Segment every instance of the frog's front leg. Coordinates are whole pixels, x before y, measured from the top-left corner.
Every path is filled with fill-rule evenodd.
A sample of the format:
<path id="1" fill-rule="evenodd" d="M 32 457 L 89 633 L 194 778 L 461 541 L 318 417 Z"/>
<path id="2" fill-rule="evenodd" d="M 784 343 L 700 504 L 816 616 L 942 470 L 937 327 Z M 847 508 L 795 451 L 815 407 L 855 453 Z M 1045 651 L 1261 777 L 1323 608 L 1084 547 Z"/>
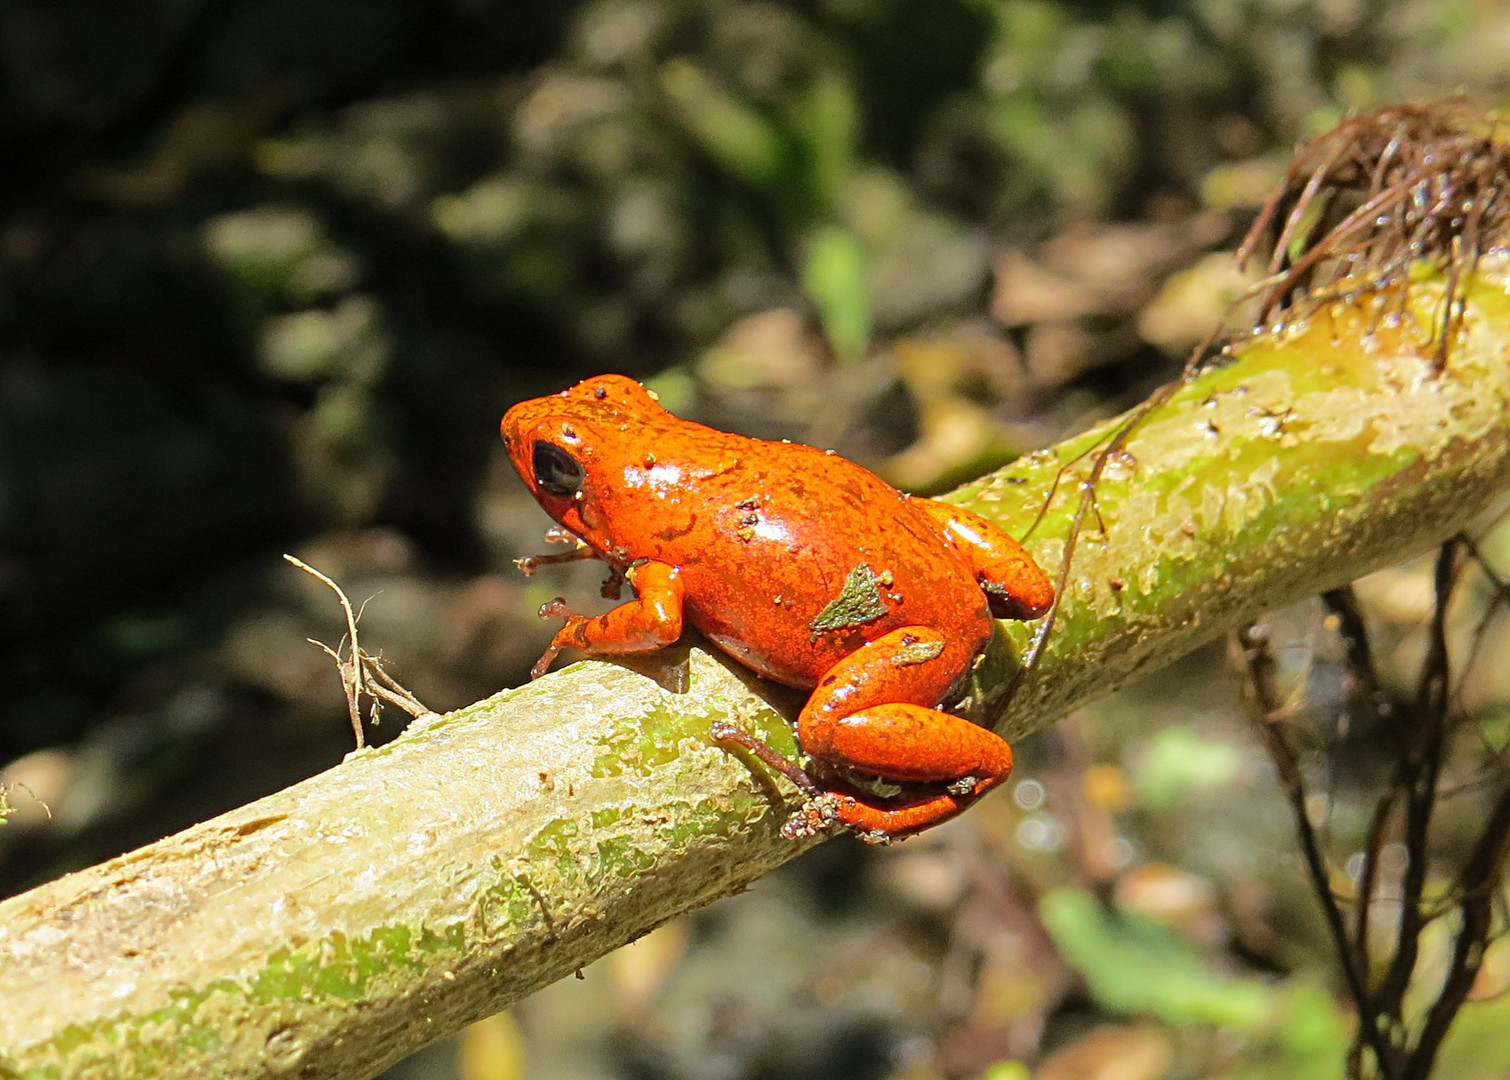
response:
<path id="1" fill-rule="evenodd" d="M 887 800 L 851 791 L 833 793 L 831 810 L 800 816 L 788 824 L 787 831 L 796 836 L 820 827 L 825 816 L 860 833 L 897 837 L 914 833 L 952 817 L 1009 775 L 1013 763 L 1009 744 L 993 732 L 970 721 L 930 707 L 943 699 L 961 670 L 960 642 L 950 643 L 942 632 L 926 627 L 904 627 L 871 641 L 839 661 L 825 674 L 799 716 L 796 734 L 805 752 L 822 761 L 889 780 L 942 783 L 948 786 L 918 797 Z"/>
<path id="2" fill-rule="evenodd" d="M 673 643 L 682 635 L 684 588 L 679 569 L 663 563 L 648 561 L 630 567 L 625 576 L 635 590 L 635 599 L 623 603 L 600 616 L 590 618 L 570 612 L 561 598 L 554 599 L 540 609 L 541 618 L 565 617 L 566 621 L 531 671 L 531 679 L 541 677 L 563 648 L 573 648 L 591 654 L 622 654 L 651 651 Z"/>
<path id="3" fill-rule="evenodd" d="M 521 557 L 514 560 L 515 566 L 527 577 L 532 575 L 537 568 L 546 565 L 561 564 L 595 558 L 597 554 L 586 542 L 559 525 L 553 525 L 546 531 L 544 539 L 548 543 L 568 543 L 573 545 L 571 549 L 563 552 Z"/>

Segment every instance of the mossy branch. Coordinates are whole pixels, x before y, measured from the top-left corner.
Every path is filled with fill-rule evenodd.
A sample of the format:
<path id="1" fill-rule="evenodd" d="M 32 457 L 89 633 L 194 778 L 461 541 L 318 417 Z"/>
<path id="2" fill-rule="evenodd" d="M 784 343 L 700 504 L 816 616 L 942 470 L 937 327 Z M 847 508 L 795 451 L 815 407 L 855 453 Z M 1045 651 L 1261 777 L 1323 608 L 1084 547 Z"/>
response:
<path id="1" fill-rule="evenodd" d="M 796 794 L 757 765 L 711 745 L 709 724 L 722 717 L 793 753 L 789 720 L 795 700 L 701 649 L 684 645 L 635 666 L 587 662 L 409 729 L 397 740 L 272 796 L 147 847 L 0 903 L 0 1077 L 368 1077 L 395 1060 L 566 975 L 680 913 L 736 891 L 802 849 L 777 835 Z M 1058 566 L 1097 454 L 1111 445 L 1078 541 L 1054 632 L 1034 669 L 1016 677 L 1030 628 L 1012 624 L 975 675 L 966 707 L 1000 717 L 1002 731 L 1018 737 L 1272 608 L 1318 592 L 1439 542 L 1473 522 L 1510 475 L 1510 261 L 1491 249 L 1464 267 L 1422 264 L 1408 283 L 1395 277 L 1248 338 L 1171 393 L 1131 428 L 1116 420 L 961 490 L 959 499 L 1023 536 L 1045 567 Z M 1440 364 L 1438 327 L 1450 289 L 1453 339 L 1447 364 Z"/>

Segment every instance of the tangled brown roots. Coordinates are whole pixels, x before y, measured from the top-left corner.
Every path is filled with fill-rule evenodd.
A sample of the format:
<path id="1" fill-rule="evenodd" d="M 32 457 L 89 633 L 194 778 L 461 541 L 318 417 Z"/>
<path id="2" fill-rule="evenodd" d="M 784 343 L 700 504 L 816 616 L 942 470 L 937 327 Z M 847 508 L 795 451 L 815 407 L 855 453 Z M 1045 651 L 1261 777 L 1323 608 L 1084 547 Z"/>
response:
<path id="1" fill-rule="evenodd" d="M 1253 321 L 1257 329 L 1278 320 L 1300 318 L 1323 304 L 1352 301 L 1365 292 L 1403 294 L 1413 268 L 1435 264 L 1446 273 L 1445 313 L 1435 334 L 1439 364 L 1445 360 L 1455 321 L 1461 317 L 1461 280 L 1472 272 L 1482 254 L 1505 240 L 1510 200 L 1502 191 L 1510 182 L 1510 149 L 1496 116 L 1465 97 L 1431 103 L 1394 106 L 1348 120 L 1300 149 L 1281 183 L 1263 207 L 1237 254 L 1246 266 L 1262 247 L 1271 251 Z"/>

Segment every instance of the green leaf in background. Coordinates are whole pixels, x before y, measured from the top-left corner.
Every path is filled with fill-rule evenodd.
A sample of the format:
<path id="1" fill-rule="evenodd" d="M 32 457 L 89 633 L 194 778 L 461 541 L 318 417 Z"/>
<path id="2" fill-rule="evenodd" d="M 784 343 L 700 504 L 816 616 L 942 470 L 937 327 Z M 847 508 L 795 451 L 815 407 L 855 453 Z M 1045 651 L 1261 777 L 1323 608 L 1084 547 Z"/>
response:
<path id="1" fill-rule="evenodd" d="M 827 71 L 819 74 L 797 102 L 794 118 L 810 160 L 810 182 L 814 204 L 821 207 L 837 207 L 840 203 L 847 184 L 858 168 L 859 106 L 851 81 L 839 72 Z"/>
<path id="2" fill-rule="evenodd" d="M 780 130 L 757 110 L 735 96 L 688 59 L 675 59 L 667 62 L 662 69 L 660 82 L 678 117 L 704 150 L 724 168 L 743 181 L 769 193 L 779 193 L 786 186 L 791 164 L 789 148 Z"/>
<path id="3" fill-rule="evenodd" d="M 1327 1080 L 1340 1075 L 1350 1040 L 1350 1022 L 1345 1021 L 1334 998 L 1320 986 L 1302 985 L 1293 989 L 1286 1002 L 1278 1036 L 1286 1072 L 1274 1072 L 1275 1077 L 1285 1076 L 1297 1080 Z"/>
<path id="4" fill-rule="evenodd" d="M 1510 997 L 1501 997 L 1470 1003 L 1459 1013 L 1454 1026 L 1443 1047 L 1434 1075 L 1442 1080 L 1496 1080 L 1510 1074 L 1510 1041 L 1505 1038 L 1506 1031 L 1510 1029 Z"/>
<path id="5" fill-rule="evenodd" d="M 1227 977 L 1209 970 L 1199 956 L 1170 931 L 1144 917 L 1128 913 L 1116 914 L 1102 907 L 1090 893 L 1077 888 L 1060 888 L 1047 893 L 1039 905 L 1039 915 L 1064 960 L 1080 972 L 1097 1003 L 1122 1013 L 1150 1015 L 1172 1024 L 1204 1023 L 1245 1031 L 1257 1030 L 1272 1020 L 1277 1005 L 1276 991 L 1255 980 Z"/>
<path id="6" fill-rule="evenodd" d="M 828 340 L 840 360 L 847 361 L 861 358 L 869 347 L 873 317 L 869 292 L 868 258 L 860 239 L 850 230 L 840 225 L 825 225 L 813 235 L 802 270 L 803 288 L 817 309 Z"/>
<path id="7" fill-rule="evenodd" d="M 1334 1080 L 1345 1075 L 1345 1062 L 1350 1040 L 1350 1021 L 1344 1019 L 1335 999 L 1323 987 L 1302 982 L 1276 993 L 1276 1028 L 1245 1050 L 1235 1068 L 1219 1073 L 1220 1080 Z M 1459 1074 L 1451 1073 L 1454 1078 L 1460 1080 Z"/>
<path id="8" fill-rule="evenodd" d="M 657 395 L 661 406 L 674 413 L 681 414 L 692 407 L 697 393 L 697 380 L 686 365 L 668 368 L 652 377 L 645 379 L 643 384 Z"/>
<path id="9" fill-rule="evenodd" d="M 1134 782 L 1141 797 L 1150 807 L 1165 809 L 1178 805 L 1189 794 L 1221 787 L 1236 775 L 1240 762 L 1238 751 L 1230 743 L 1202 738 L 1185 726 L 1171 726 L 1149 739 L 1134 770 Z"/>

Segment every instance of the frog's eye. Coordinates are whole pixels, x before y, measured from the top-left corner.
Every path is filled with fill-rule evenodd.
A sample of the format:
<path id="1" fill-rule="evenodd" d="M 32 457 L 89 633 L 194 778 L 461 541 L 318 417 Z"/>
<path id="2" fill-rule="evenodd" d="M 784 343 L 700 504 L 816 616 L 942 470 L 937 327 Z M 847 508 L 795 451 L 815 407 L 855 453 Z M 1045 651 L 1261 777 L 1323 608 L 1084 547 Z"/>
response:
<path id="1" fill-rule="evenodd" d="M 544 441 L 536 441 L 533 446 L 532 465 L 536 483 L 546 493 L 563 498 L 575 495 L 582 487 L 585 477 L 584 466 L 560 447 Z"/>

